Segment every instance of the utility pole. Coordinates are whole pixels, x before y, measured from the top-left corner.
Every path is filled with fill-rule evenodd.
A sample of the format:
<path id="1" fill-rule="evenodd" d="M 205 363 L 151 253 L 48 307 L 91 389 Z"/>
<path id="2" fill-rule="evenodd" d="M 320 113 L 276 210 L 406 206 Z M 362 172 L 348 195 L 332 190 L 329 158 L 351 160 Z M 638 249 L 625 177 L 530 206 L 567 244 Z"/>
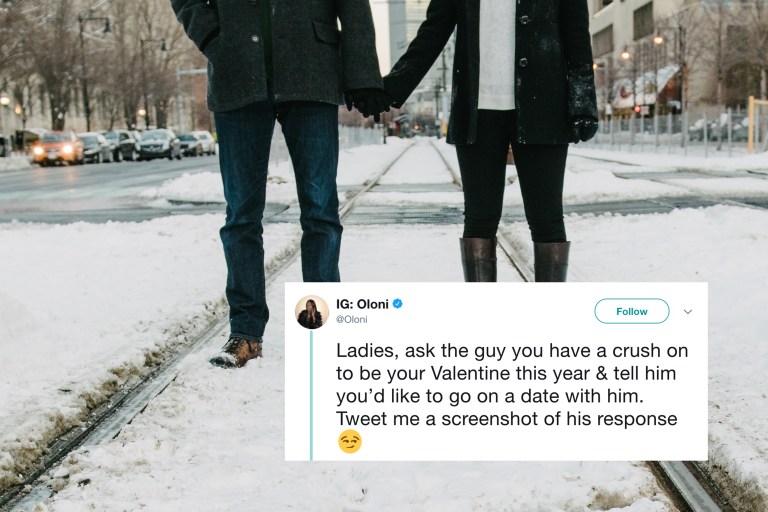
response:
<path id="1" fill-rule="evenodd" d="M 165 39 L 153 40 L 155 39 L 148 40 L 140 39 L 140 54 L 141 60 L 142 82 L 145 117 L 145 129 L 149 129 L 151 122 L 151 116 L 148 101 L 147 79 L 146 74 L 146 68 L 144 50 L 145 45 L 152 43 L 161 43 L 161 51 L 167 51 L 166 46 Z"/>
<path id="2" fill-rule="evenodd" d="M 435 126 L 437 134 L 437 138 L 440 139 L 441 137 L 441 124 L 439 116 L 439 102 L 440 98 L 441 86 L 438 82 L 435 85 L 435 98 L 434 96 L 435 102 Z"/>

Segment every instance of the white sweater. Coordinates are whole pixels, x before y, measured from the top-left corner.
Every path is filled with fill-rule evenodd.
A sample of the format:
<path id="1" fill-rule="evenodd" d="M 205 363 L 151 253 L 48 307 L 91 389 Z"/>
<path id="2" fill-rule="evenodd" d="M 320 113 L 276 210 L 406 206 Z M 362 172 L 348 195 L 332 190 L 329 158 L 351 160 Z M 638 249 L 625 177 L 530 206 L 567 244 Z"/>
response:
<path id="1" fill-rule="evenodd" d="M 515 40 L 516 6 L 517 0 L 480 0 L 480 26 L 479 31 L 480 49 L 479 96 L 478 109 L 501 110 L 513 110 L 515 106 L 514 86 L 515 78 Z"/>

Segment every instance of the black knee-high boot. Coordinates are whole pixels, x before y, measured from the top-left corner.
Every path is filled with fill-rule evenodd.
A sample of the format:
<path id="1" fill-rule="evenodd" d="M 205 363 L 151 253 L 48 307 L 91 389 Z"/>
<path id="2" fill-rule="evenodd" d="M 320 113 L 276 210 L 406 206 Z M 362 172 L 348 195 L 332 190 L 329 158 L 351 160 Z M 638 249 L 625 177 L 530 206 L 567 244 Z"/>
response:
<path id="1" fill-rule="evenodd" d="M 466 282 L 496 282 L 497 278 L 496 257 L 496 238 L 461 238 L 460 241 L 462 263 L 464 274 L 464 278 Z"/>
<path id="2" fill-rule="evenodd" d="M 559 243 L 534 243 L 535 282 L 566 282 L 569 257 L 570 242 L 561 242 Z"/>

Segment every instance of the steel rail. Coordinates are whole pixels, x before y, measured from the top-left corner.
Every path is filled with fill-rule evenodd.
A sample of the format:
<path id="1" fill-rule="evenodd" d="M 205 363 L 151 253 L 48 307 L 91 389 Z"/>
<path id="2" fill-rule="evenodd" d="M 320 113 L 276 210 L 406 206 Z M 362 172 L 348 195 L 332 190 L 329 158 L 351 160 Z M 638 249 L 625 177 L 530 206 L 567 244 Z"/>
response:
<path id="1" fill-rule="evenodd" d="M 122 429 L 144 410 L 151 400 L 160 394 L 178 376 L 178 366 L 184 358 L 210 343 L 227 328 L 228 322 L 226 318 L 220 318 L 211 323 L 198 338 L 171 354 L 160 364 L 134 385 L 119 390 L 103 403 L 92 411 L 84 423 L 69 430 L 49 445 L 47 454 L 41 458 L 33 469 L 23 476 L 21 483 L 0 493 L 0 512 L 23 512 L 56 493 L 45 482 L 35 483 L 37 479 L 46 473 L 70 453 L 81 447 L 92 446 L 116 437 Z M 357 200 L 380 180 L 414 144 L 410 143 L 378 173 L 364 183 L 357 193 L 343 204 L 339 211 L 340 218 L 344 218 L 352 209 Z M 267 271 L 265 283 L 269 287 L 299 257 L 300 245 L 297 238 L 286 254 L 281 257 L 273 268 Z"/>
<path id="2" fill-rule="evenodd" d="M 712 482 L 706 490 L 683 462 L 675 461 L 651 461 L 647 463 L 662 487 L 670 496 L 671 500 L 685 512 L 725 512 L 714 500 L 722 501 L 722 493 Z M 534 272 L 530 265 L 515 247 L 515 241 L 508 235 L 499 229 L 496 241 L 525 282 L 534 282 Z M 442 154 L 440 150 L 433 143 L 433 146 L 454 178 L 457 184 L 461 187 L 461 181 L 456 171 Z"/>

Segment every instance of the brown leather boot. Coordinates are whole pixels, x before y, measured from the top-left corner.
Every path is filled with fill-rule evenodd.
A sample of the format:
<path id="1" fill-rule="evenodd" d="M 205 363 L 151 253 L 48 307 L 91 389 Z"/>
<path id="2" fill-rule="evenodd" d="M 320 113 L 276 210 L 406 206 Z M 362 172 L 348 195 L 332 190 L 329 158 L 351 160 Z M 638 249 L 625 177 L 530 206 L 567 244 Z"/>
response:
<path id="1" fill-rule="evenodd" d="M 497 278 L 496 253 L 496 238 L 461 238 L 460 243 L 462 263 L 465 282 L 496 282 Z"/>
<path id="2" fill-rule="evenodd" d="M 212 365 L 224 368 L 239 368 L 245 365 L 251 359 L 257 358 L 262 356 L 262 340 L 252 341 L 240 338 L 233 337 L 223 346 L 220 353 L 209 360 Z"/>
<path id="3" fill-rule="evenodd" d="M 562 242 L 560 243 L 534 243 L 534 256 L 535 282 L 566 282 L 569 257 L 570 242 Z"/>

